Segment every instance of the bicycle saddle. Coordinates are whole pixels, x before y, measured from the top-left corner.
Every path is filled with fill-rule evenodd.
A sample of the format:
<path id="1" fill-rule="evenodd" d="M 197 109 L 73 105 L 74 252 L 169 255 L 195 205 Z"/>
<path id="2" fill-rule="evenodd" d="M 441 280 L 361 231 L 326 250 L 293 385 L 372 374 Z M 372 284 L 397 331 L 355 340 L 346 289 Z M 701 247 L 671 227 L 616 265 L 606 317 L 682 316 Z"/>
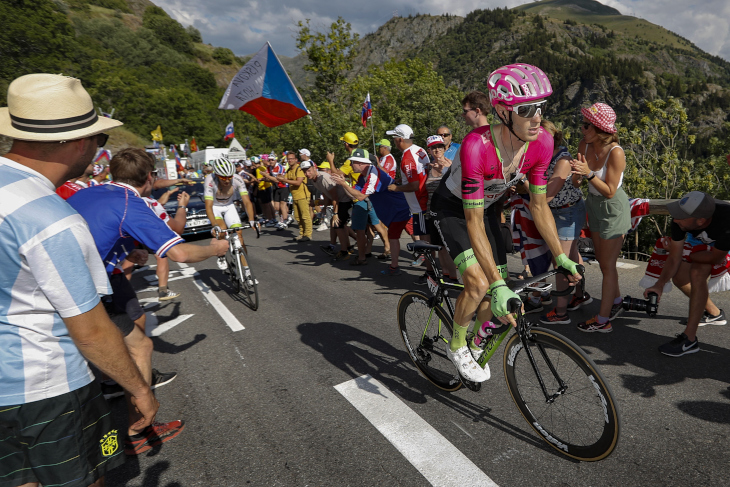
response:
<path id="1" fill-rule="evenodd" d="M 419 241 L 415 241 L 417 242 L 412 242 L 407 244 L 407 248 L 410 252 L 414 252 L 414 253 L 418 252 L 435 251 L 439 251 L 442 247 L 437 245 L 433 245 L 425 242 Z"/>

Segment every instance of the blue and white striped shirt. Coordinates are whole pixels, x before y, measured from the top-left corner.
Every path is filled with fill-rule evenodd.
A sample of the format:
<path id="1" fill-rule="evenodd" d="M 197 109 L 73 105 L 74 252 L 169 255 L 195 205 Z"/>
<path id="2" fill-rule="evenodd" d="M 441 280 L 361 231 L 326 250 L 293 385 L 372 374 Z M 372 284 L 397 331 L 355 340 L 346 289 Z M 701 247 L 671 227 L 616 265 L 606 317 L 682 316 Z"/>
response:
<path id="1" fill-rule="evenodd" d="M 99 303 L 99 294 L 112 294 L 104 267 L 86 223 L 80 215 L 56 194 L 53 184 L 41 174 L 4 157 L 0 158 L 0 406 L 23 404 L 61 395 L 89 384 L 94 379 L 86 361 L 71 338 L 63 320 L 89 311 Z"/>

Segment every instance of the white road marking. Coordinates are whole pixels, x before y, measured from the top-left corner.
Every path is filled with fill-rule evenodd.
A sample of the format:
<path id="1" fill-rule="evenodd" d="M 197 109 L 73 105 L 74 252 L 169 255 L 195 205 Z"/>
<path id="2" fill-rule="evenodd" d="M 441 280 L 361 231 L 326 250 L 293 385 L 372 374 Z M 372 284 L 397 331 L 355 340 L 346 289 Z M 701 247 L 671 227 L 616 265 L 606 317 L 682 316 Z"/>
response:
<path id="1" fill-rule="evenodd" d="M 172 281 L 181 279 L 186 278 L 193 277 L 196 272 L 194 268 L 189 267 L 177 271 L 171 270 L 168 275 L 175 277 L 169 277 L 168 281 Z M 157 275 L 148 275 L 143 278 L 151 284 L 157 281 Z"/>
<path id="2" fill-rule="evenodd" d="M 365 375 L 335 386 L 336 390 L 341 394 L 396 447 L 415 468 L 434 486 L 449 486 L 460 487 L 467 485 L 498 487 L 492 480 L 460 451 L 429 424 L 414 412 L 384 386 L 369 375 Z"/>
<path id="3" fill-rule="evenodd" d="M 208 286 L 204 284 L 196 271 L 194 282 L 206 299 L 226 323 L 229 328 L 234 332 L 244 330 L 245 328 L 233 314 L 219 299 Z M 184 270 L 191 267 L 184 263 L 176 263 Z"/>
<path id="4" fill-rule="evenodd" d="M 161 324 L 160 325 L 156 316 L 155 317 L 155 324 L 153 327 L 149 321 L 146 325 L 146 332 L 147 336 L 159 336 L 164 333 L 188 319 L 195 315 L 193 314 L 183 314 L 185 315 L 180 315 L 176 318 L 172 320 L 167 321 Z"/>
<path id="5" fill-rule="evenodd" d="M 617 268 L 630 269 L 636 268 L 639 266 L 638 265 L 622 262 L 617 262 L 616 265 Z"/>

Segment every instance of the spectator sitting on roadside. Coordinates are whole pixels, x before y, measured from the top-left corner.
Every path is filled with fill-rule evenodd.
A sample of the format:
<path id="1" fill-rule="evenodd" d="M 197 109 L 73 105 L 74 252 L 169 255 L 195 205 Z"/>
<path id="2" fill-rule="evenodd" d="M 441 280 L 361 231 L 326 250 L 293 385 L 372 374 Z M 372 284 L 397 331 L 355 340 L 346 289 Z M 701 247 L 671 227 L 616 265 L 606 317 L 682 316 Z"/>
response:
<path id="1" fill-rule="evenodd" d="M 8 106 L 0 109 L 0 134 L 14 139 L 9 153 L 0 159 L 0 252 L 3 256 L 0 277 L 0 341 L 3 345 L 0 361 L 0 425 L 2 446 L 0 456 L 0 482 L 7 486 L 46 485 L 103 486 L 106 473 L 124 462 L 110 410 L 88 366 L 87 360 L 128 389 L 139 418 L 132 426 L 142 430 L 152 423 L 159 406 L 99 299 L 99 294 L 110 294 L 110 285 L 86 222 L 53 191 L 67 180 L 79 177 L 90 164 L 98 147 L 104 145 L 108 137 L 105 132 L 123 124 L 119 121 L 97 115 L 91 98 L 77 79 L 53 74 L 32 74 L 18 78 L 9 85 L 7 96 Z"/>
<path id="2" fill-rule="evenodd" d="M 666 355 L 676 357 L 695 352 L 700 350 L 696 335 L 698 327 L 709 324 L 726 325 L 725 313 L 709 299 L 708 280 L 713 266 L 724 263 L 730 247 L 730 227 L 727 223 L 730 219 L 730 204 L 716 200 L 706 193 L 694 191 L 684 196 L 679 200 L 668 204 L 667 209 L 672 217 L 669 255 L 660 276 L 655 284 L 647 289 L 644 294 L 655 293 L 661 298 L 665 285 L 671 279 L 682 292 L 689 297 L 689 314 L 684 332 L 668 343 L 659 347 L 659 351 Z M 682 257 L 685 240 L 694 239 L 706 245 L 705 250 L 691 253 L 684 262 Z"/>
<path id="3" fill-rule="evenodd" d="M 151 363 L 152 342 L 145 334 L 145 314 L 130 283 L 117 267 L 126 259 L 134 263 L 143 264 L 147 261 L 147 250 L 134 250 L 135 240 L 154 250 L 157 256 L 168 256 L 178 262 L 198 262 L 213 256 L 224 256 L 229 247 L 226 241 L 213 239 L 207 247 L 186 243 L 161 220 L 141 197 L 150 195 L 156 177 L 155 162 L 153 157 L 141 149 L 125 149 L 115 154 L 110 163 L 111 173 L 114 179 L 112 183 L 78 192 L 67 201 L 86 221 L 96 244 L 97 249 L 105 264 L 112 288 L 112 305 L 119 316 L 114 318 L 134 359 L 146 382 L 154 387 Z M 184 427 L 184 422 L 180 420 L 162 424 L 155 424 L 141 430 L 138 426 L 135 410 L 127 393 L 128 408 L 130 416 L 125 452 L 130 455 L 136 455 L 151 449 L 150 442 L 162 443 L 176 437 Z M 170 381 L 161 374 L 159 384 Z"/>

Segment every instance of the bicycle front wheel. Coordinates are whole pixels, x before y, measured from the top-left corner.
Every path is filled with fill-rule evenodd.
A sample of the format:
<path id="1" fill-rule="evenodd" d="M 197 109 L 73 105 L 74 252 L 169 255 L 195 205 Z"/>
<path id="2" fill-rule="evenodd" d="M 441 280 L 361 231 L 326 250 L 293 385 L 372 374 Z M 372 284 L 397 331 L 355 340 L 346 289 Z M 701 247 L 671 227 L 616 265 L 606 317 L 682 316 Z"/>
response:
<path id="1" fill-rule="evenodd" d="M 504 369 L 507 386 L 516 405 L 533 430 L 554 449 L 567 456 L 582 461 L 597 461 L 605 458 L 612 453 L 617 444 L 620 430 L 620 420 L 616 404 L 609 385 L 597 367 L 581 348 L 566 338 L 550 330 L 535 327 L 531 331 L 531 336 L 527 341 L 538 372 L 544 383 L 548 398 L 545 394 L 518 334 L 514 334 L 505 346 Z"/>
<path id="2" fill-rule="evenodd" d="M 259 301 L 257 282 L 250 265 L 250 261 L 244 257 L 243 251 L 239 255 L 239 264 L 240 274 L 239 272 L 240 293 L 246 305 L 251 309 L 255 311 L 258 309 Z M 244 263 L 248 265 L 248 276 L 245 272 L 245 267 Z"/>
<path id="3" fill-rule="evenodd" d="M 397 309 L 399 330 L 405 346 L 413 362 L 419 370 L 428 380 L 441 389 L 448 391 L 456 391 L 461 387 L 462 383 L 454 366 L 446 353 L 452 333 L 452 321 L 441 307 L 429 307 L 429 295 L 419 291 L 409 291 L 401 296 Z"/>

